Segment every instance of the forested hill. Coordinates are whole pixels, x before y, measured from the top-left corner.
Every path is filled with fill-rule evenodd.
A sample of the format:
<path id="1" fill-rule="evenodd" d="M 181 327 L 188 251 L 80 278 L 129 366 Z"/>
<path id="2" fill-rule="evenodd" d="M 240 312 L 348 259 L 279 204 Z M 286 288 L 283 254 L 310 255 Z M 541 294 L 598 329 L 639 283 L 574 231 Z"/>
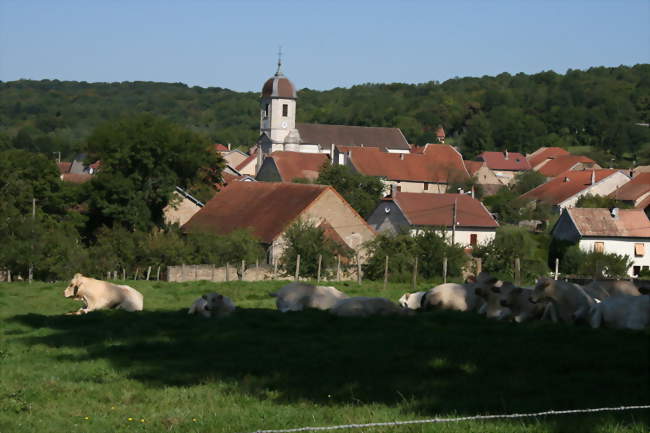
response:
<path id="1" fill-rule="evenodd" d="M 400 127 L 410 142 L 420 144 L 433 141 L 436 128 L 443 125 L 450 141 L 461 148 L 466 157 L 491 149 L 529 152 L 541 146 L 589 146 L 598 153 L 612 152 L 616 157 L 636 158 L 640 154 L 650 154 L 649 128 L 637 124 L 650 122 L 650 64 L 642 64 L 631 67 L 622 66 L 614 68 L 595 67 L 585 71 L 569 70 L 565 75 L 547 71 L 532 75 L 503 73 L 495 77 L 461 78 L 415 85 L 405 84 L 368 84 L 322 91 L 304 89 L 299 92 L 298 120 L 302 122 Z M 83 148 L 84 140 L 97 125 L 106 120 L 138 112 L 148 112 L 165 117 L 206 135 L 214 141 L 248 147 L 257 139 L 259 124 L 259 94 L 255 92 L 240 93 L 220 88 L 189 87 L 183 84 L 142 82 L 104 83 L 20 80 L 0 83 L 0 148 L 15 147 L 47 153 L 62 151 L 65 157 Z M 294 77 L 297 82 L 309 82 L 308 77 Z"/>

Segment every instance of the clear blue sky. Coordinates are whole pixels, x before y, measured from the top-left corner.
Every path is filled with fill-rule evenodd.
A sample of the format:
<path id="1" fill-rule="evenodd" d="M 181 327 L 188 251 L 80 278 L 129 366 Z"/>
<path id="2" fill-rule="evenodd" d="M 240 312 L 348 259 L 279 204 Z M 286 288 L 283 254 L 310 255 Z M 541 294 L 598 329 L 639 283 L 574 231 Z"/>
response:
<path id="1" fill-rule="evenodd" d="M 583 69 L 592 66 L 615 66 L 650 62 L 650 0 L 520 0 L 376 1 L 354 0 L 315 1 L 121 0 L 0 0 L 0 80 L 7 81 L 23 78 L 90 81 L 145 81 L 179 82 L 206 87 L 218 86 L 240 91 L 259 91 L 263 81 L 274 73 L 278 46 L 283 45 L 284 72 L 300 88 L 327 89 L 369 82 L 396 82 L 417 83 L 460 76 L 495 75 L 503 71 L 532 73 L 551 69 L 563 74 L 568 68 Z"/>

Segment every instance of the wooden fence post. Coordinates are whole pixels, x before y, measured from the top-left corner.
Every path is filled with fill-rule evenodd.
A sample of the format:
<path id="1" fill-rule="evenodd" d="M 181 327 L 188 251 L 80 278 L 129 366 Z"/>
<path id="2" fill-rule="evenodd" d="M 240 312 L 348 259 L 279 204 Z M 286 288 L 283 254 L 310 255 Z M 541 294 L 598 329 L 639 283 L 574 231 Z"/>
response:
<path id="1" fill-rule="evenodd" d="M 520 267 L 520 259 L 521 258 L 517 257 L 515 259 L 515 283 L 516 285 L 520 285 L 521 284 Z"/>
<path id="2" fill-rule="evenodd" d="M 388 269 L 389 257 L 387 256 L 386 255 L 385 260 L 384 279 L 383 290 L 386 290 L 387 288 L 388 276 Z"/>
<path id="3" fill-rule="evenodd" d="M 278 260 L 277 259 L 274 262 L 273 280 L 277 279 L 278 264 Z"/>
<path id="4" fill-rule="evenodd" d="M 126 280 L 126 270 L 123 266 L 122 271 L 122 280 Z"/>
<path id="5" fill-rule="evenodd" d="M 245 272 L 245 260 L 242 260 L 241 265 L 241 275 L 240 280 L 242 281 L 244 280 Z"/>
<path id="6" fill-rule="evenodd" d="M 444 256 L 443 259 L 443 283 L 447 283 L 447 274 L 448 264 L 448 260 L 447 256 Z"/>
<path id="7" fill-rule="evenodd" d="M 296 265 L 294 281 L 298 281 L 299 277 L 300 263 L 300 254 L 298 254 L 296 260 Z"/>
<path id="8" fill-rule="evenodd" d="M 106 280 L 110 280 L 110 271 L 107 271 L 106 278 Z"/>
<path id="9" fill-rule="evenodd" d="M 12 282 L 12 278 L 11 271 L 10 269 L 7 269 L 7 282 L 11 283 Z"/>
<path id="10" fill-rule="evenodd" d="M 341 279 L 341 260 L 340 255 L 337 255 L 337 281 L 340 281 Z"/>
<path id="11" fill-rule="evenodd" d="M 226 266 L 226 282 L 229 282 L 229 264 L 227 261 Z"/>
<path id="12" fill-rule="evenodd" d="M 183 282 L 185 282 L 185 264 L 182 264 L 181 267 L 181 277 L 180 281 Z"/>
<path id="13" fill-rule="evenodd" d="M 198 277 L 198 265 L 193 265 L 194 269 L 194 272 L 193 281 L 197 281 Z"/>
<path id="14" fill-rule="evenodd" d="M 361 284 L 362 282 L 361 266 L 359 257 L 359 253 L 357 252 L 356 256 L 357 268 L 357 280 L 358 284 Z"/>
<path id="15" fill-rule="evenodd" d="M 559 258 L 556 258 L 555 261 L 555 268 L 554 279 L 557 280 L 558 280 L 559 272 Z"/>
<path id="16" fill-rule="evenodd" d="M 214 283 L 215 277 L 215 264 L 212 264 L 211 267 L 211 276 L 210 281 L 213 281 Z"/>
<path id="17" fill-rule="evenodd" d="M 414 262 L 413 272 L 412 283 L 412 288 L 414 292 L 416 291 L 417 283 L 417 275 L 418 259 L 416 255 Z"/>
<path id="18" fill-rule="evenodd" d="M 160 278 L 160 272 L 161 268 L 160 265 L 158 265 L 157 270 L 156 276 L 156 280 L 158 281 L 160 280 L 159 276 Z"/>
<path id="19" fill-rule="evenodd" d="M 146 278 L 147 281 L 149 281 L 151 272 L 151 266 L 148 266 Z"/>
<path id="20" fill-rule="evenodd" d="M 320 283 L 321 274 L 321 270 L 322 256 L 323 255 L 319 254 L 318 259 L 317 277 L 317 283 Z"/>

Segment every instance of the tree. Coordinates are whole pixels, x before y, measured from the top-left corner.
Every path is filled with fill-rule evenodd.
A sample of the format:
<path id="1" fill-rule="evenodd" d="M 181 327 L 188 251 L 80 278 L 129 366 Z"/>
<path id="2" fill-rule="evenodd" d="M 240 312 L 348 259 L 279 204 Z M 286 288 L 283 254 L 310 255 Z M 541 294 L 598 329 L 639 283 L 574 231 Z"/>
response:
<path id="1" fill-rule="evenodd" d="M 546 182 L 546 177 L 542 174 L 537 171 L 532 170 L 528 170 L 520 173 L 515 176 L 514 182 L 511 187 L 511 190 L 517 194 L 521 195 L 529 191 Z"/>
<path id="2" fill-rule="evenodd" d="M 321 255 L 321 266 L 322 274 L 326 275 L 324 270 L 333 266 L 337 255 L 345 257 L 351 257 L 353 252 L 346 246 L 344 246 L 326 237 L 323 229 L 315 226 L 308 221 L 298 220 L 288 228 L 285 234 L 286 244 L 286 248 L 280 260 L 282 266 L 288 274 L 293 275 L 296 269 L 297 256 L 300 255 L 300 275 L 314 278 L 317 276 L 318 264 L 318 256 Z"/>
<path id="3" fill-rule="evenodd" d="M 147 231 L 154 225 L 162 226 L 163 220 L 162 210 L 168 203 L 177 185 L 192 191 L 199 185 L 213 185 L 221 181 L 220 174 L 224 162 L 210 147 L 207 140 L 164 119 L 145 114 L 106 123 L 97 128 L 87 142 L 92 160 L 101 160 L 101 170 L 92 180 L 90 188 L 89 211 L 96 222 L 109 225 L 117 223 L 129 228 Z"/>
<path id="4" fill-rule="evenodd" d="M 567 249 L 564 255 L 560 260 L 560 269 L 562 273 L 583 276 L 589 276 L 593 278 L 627 278 L 629 269 L 632 265 L 632 261 L 627 255 L 620 255 L 613 253 L 607 253 L 592 251 L 585 251 L 580 249 L 578 245 L 573 245 Z"/>
<path id="5" fill-rule="evenodd" d="M 582 208 L 620 208 L 625 209 L 630 208 L 633 206 L 617 199 L 610 197 L 597 195 L 587 194 L 580 197 L 576 203 L 575 207 Z"/>
<path id="6" fill-rule="evenodd" d="M 334 187 L 359 214 L 365 217 L 369 216 L 376 207 L 382 196 L 384 186 L 382 182 L 379 178 L 372 176 L 366 176 L 355 172 L 346 166 L 325 164 L 321 169 L 318 178 L 315 183 L 325 185 L 330 185 Z"/>

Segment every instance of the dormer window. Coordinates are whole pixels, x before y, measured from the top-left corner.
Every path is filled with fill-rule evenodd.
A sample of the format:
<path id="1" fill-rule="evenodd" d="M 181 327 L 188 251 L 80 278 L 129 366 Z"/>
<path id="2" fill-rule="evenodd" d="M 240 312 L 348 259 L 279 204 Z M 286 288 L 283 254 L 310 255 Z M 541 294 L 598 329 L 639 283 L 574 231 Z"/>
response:
<path id="1" fill-rule="evenodd" d="M 264 113 L 264 117 L 268 117 L 269 113 L 269 104 L 267 104 L 269 103 L 265 104 Z"/>
<path id="2" fill-rule="evenodd" d="M 287 117 L 288 115 L 288 104 L 283 104 L 282 109 L 282 115 L 283 117 Z"/>

